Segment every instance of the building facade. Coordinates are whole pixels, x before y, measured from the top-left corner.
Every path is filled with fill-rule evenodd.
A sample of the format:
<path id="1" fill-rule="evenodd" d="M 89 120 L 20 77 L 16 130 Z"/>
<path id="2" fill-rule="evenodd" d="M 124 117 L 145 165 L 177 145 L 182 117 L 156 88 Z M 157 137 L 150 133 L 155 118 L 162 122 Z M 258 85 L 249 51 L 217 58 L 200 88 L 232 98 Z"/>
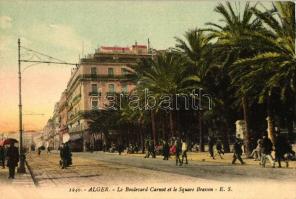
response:
<path id="1" fill-rule="evenodd" d="M 52 118 L 53 127 L 51 128 L 53 128 L 52 141 L 52 149 L 57 150 L 59 147 L 61 143 L 60 141 L 59 130 L 60 125 L 59 122 L 60 124 L 59 109 L 59 102 L 57 102 L 54 107 L 54 110 Z"/>
<path id="2" fill-rule="evenodd" d="M 61 95 L 59 102 L 58 112 L 59 118 L 59 140 L 61 144 L 63 141 L 63 135 L 68 133 L 68 127 L 67 123 L 68 119 L 68 109 L 67 94 L 67 90 L 64 90 L 62 94 Z"/>
<path id="3" fill-rule="evenodd" d="M 133 67 L 138 64 L 141 59 L 152 57 L 148 53 L 148 48 L 144 45 L 138 45 L 136 44 L 131 47 L 107 47 L 103 46 L 96 50 L 94 54 L 80 60 L 79 66 L 73 69 L 71 77 L 67 85 L 67 125 L 71 140 L 73 150 L 78 151 L 86 150 L 90 144 L 94 142 L 94 139 L 102 139 L 103 135 L 95 137 L 88 130 L 88 125 L 87 120 L 83 115 L 87 112 L 93 110 L 104 110 L 109 103 L 108 97 L 116 94 L 117 93 L 130 93 L 135 87 L 132 81 L 128 78 L 128 74 L 134 73 Z"/>

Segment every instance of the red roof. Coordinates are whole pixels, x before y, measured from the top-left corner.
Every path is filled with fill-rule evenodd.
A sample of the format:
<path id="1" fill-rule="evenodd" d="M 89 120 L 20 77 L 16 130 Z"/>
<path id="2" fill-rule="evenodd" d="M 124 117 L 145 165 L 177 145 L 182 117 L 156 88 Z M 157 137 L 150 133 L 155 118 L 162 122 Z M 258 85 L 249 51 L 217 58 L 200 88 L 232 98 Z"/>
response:
<path id="1" fill-rule="evenodd" d="M 118 51 L 123 50 L 121 51 L 126 51 L 131 50 L 127 47 L 112 47 L 102 46 L 101 49 L 108 50 L 113 50 Z"/>
<path id="2" fill-rule="evenodd" d="M 135 48 L 133 47 L 142 48 L 147 48 L 147 46 L 145 45 L 134 45 L 131 47 Z"/>

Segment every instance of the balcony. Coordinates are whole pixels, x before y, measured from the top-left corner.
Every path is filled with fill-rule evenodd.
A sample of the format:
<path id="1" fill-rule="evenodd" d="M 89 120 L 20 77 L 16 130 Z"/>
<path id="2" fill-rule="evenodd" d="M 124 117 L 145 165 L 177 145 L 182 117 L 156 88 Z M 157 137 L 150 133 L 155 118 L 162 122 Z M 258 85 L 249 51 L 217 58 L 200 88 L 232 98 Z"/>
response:
<path id="1" fill-rule="evenodd" d="M 127 91 L 122 91 L 121 94 L 125 96 L 128 96 L 129 94 L 129 92 Z"/>
<path id="2" fill-rule="evenodd" d="M 89 92 L 89 96 L 94 96 L 101 97 L 101 92 L 95 92 L 91 91 L 93 92 Z"/>
<path id="3" fill-rule="evenodd" d="M 101 75 L 96 74 L 98 75 L 90 74 L 82 74 L 84 75 L 80 75 L 81 80 L 82 79 L 89 80 L 127 80 L 130 78 L 126 75 L 118 75 L 112 74 L 114 75 L 110 74 L 111 75 L 107 74 Z"/>
<path id="4" fill-rule="evenodd" d="M 81 98 L 81 94 L 79 94 L 75 96 L 71 101 L 72 104 L 76 104 L 76 102 L 78 102 Z"/>
<path id="5" fill-rule="evenodd" d="M 116 92 L 112 91 L 114 92 L 108 92 L 107 91 L 106 96 L 115 96 L 116 94 Z"/>
<path id="6" fill-rule="evenodd" d="M 78 125 L 74 127 L 70 127 L 69 129 L 69 133 L 79 132 L 83 130 L 83 128 L 79 125 Z"/>

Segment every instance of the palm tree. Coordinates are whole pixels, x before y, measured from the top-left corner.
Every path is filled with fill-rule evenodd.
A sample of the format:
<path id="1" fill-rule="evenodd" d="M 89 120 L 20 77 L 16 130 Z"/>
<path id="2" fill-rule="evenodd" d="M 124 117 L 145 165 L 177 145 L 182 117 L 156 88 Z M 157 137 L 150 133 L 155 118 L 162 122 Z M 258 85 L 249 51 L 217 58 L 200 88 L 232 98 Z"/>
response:
<path id="1" fill-rule="evenodd" d="M 144 146 L 144 126 L 147 121 L 148 121 L 147 116 L 147 114 L 143 110 L 136 108 L 138 109 L 135 109 L 129 105 L 129 100 L 127 100 L 132 94 L 133 96 L 133 91 L 127 98 L 123 98 L 121 102 L 120 101 L 121 105 L 119 112 L 120 117 L 119 122 L 122 124 L 121 129 L 122 129 L 126 130 L 126 126 L 127 127 L 129 131 L 130 127 L 134 127 L 135 132 L 134 136 L 137 138 L 140 138 L 136 141 L 140 141 L 141 147 L 142 149 Z"/>
<path id="2" fill-rule="evenodd" d="M 262 11 L 253 7 L 252 11 L 257 17 L 266 27 L 265 34 L 258 32 L 249 33 L 247 38 L 245 38 L 245 42 L 249 42 L 255 48 L 261 49 L 260 51 L 253 56 L 243 59 L 238 60 L 236 64 L 239 67 L 248 67 L 252 66 L 248 72 L 244 74 L 244 78 L 243 81 L 247 84 L 246 79 L 250 79 L 254 80 L 251 85 L 244 85 L 248 88 L 255 86 L 252 84 L 262 84 L 262 91 L 258 95 L 261 100 L 267 100 L 268 107 L 267 108 L 268 134 L 274 143 L 273 117 L 272 104 L 273 93 L 276 88 L 281 90 L 283 100 L 284 99 L 291 98 L 291 96 L 295 96 L 296 90 L 296 71 L 295 64 L 296 66 L 295 45 L 295 4 L 291 2 L 276 2 L 273 6 L 273 10 L 268 10 Z M 262 77 L 264 77 L 264 82 L 262 82 Z"/>
<path id="3" fill-rule="evenodd" d="M 144 89 L 148 89 L 153 95 L 158 103 L 161 103 L 161 100 L 166 96 L 171 97 L 169 108 L 165 110 L 169 112 L 171 135 L 174 136 L 176 135 L 174 111 L 174 107 L 170 106 L 174 104 L 174 100 L 173 96 L 182 92 L 183 88 L 182 87 L 182 82 L 184 77 L 183 75 L 185 70 L 183 58 L 177 54 L 173 52 L 165 52 L 163 53 L 159 53 L 156 57 L 151 63 L 151 68 L 146 70 L 143 74 L 139 81 L 137 86 L 137 90 L 141 93 Z M 152 128 L 155 132 L 155 114 L 159 111 L 158 106 L 151 110 Z M 156 137 L 155 133 L 153 137 Z"/>
<path id="4" fill-rule="evenodd" d="M 181 52 L 185 56 L 186 62 L 186 73 L 187 78 L 184 79 L 184 82 L 193 82 L 195 83 L 186 86 L 189 91 L 193 89 L 205 89 L 206 85 L 205 80 L 210 70 L 211 60 L 209 56 L 210 52 L 210 46 L 209 42 L 210 38 L 202 31 L 197 29 L 193 29 L 186 32 L 184 36 L 185 36 L 185 40 L 179 39 L 181 38 L 176 38 L 177 43 L 176 46 L 177 50 Z M 201 151 L 204 151 L 204 146 L 203 113 L 203 108 L 199 107 L 198 115 L 199 115 L 198 123 L 199 125 L 199 141 L 200 139 L 199 147 Z"/>
<path id="5" fill-rule="evenodd" d="M 118 128 L 118 122 L 113 122 L 119 120 L 119 114 L 117 111 L 107 110 L 93 110 L 83 113 L 83 119 L 84 117 L 87 121 L 88 127 L 88 131 L 93 134 L 99 134 L 101 137 L 101 141 L 103 141 L 103 135 L 105 140 L 107 142 L 108 142 L 109 134 L 110 130 L 113 130 Z"/>
<path id="6" fill-rule="evenodd" d="M 213 23 L 206 23 L 211 27 L 205 30 L 210 32 L 209 37 L 213 39 L 217 39 L 217 42 L 215 44 L 216 48 L 219 48 L 225 52 L 232 57 L 233 62 L 239 58 L 244 58 L 249 56 L 253 54 L 255 49 L 249 47 L 248 43 L 244 43 L 242 38 L 246 37 L 248 33 L 256 31 L 261 31 L 263 30 L 261 21 L 256 19 L 252 11 L 252 6 L 248 3 L 245 4 L 244 9 L 241 9 L 240 6 L 235 10 L 229 1 L 224 4 L 220 4 L 215 8 L 215 12 L 219 13 L 222 17 L 221 21 L 225 23 L 223 26 Z M 241 99 L 242 106 L 243 110 L 243 115 L 246 126 L 246 131 L 244 135 L 244 139 L 246 148 L 246 153 L 249 154 L 250 150 L 249 137 L 250 137 L 249 133 L 248 104 L 248 97 L 244 91 L 245 90 L 240 89 L 241 85 L 237 84 L 237 82 L 233 82 L 233 84 L 237 89 L 237 94 Z M 224 53 L 223 56 L 227 57 Z"/>

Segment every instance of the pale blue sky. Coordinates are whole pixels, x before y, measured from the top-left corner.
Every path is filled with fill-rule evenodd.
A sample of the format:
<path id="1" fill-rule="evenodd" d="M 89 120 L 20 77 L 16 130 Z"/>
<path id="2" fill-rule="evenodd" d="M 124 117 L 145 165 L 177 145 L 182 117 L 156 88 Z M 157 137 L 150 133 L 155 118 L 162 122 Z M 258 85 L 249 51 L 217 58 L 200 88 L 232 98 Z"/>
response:
<path id="1" fill-rule="evenodd" d="M 206 21 L 217 21 L 217 17 L 212 12 L 217 3 L 204 1 L 200 2 L 188 1 L 164 1 L 160 2 L 154 1 L 141 1 L 137 2 L 131 1 L 122 2 L 114 1 L 109 2 L 99 1 L 56 1 L 52 2 L 46 1 L 32 1 L 7 3 L 9 1 L 1 1 L 1 5 L 0 16 L 9 16 L 12 20 L 13 29 L 3 31 L 15 35 L 20 35 L 31 42 L 31 46 L 47 50 L 47 52 L 55 51 L 54 48 L 57 44 L 53 44 L 45 41 L 46 35 L 32 35 L 37 28 L 46 28 L 41 26 L 45 26 L 56 25 L 69 28 L 69 31 L 73 31 L 79 38 L 75 39 L 80 39 L 86 43 L 86 47 L 94 48 L 97 44 L 112 45 L 129 45 L 136 40 L 140 43 L 146 43 L 149 36 L 154 48 L 166 48 L 174 45 L 174 36 L 181 36 L 186 29 L 203 26 Z M 33 40 L 38 39 L 38 43 Z M 47 45 L 45 49 L 43 45 Z"/>
<path id="2" fill-rule="evenodd" d="M 136 40 L 140 44 L 146 44 L 149 37 L 153 48 L 164 49 L 175 45 L 175 36 L 182 37 L 185 31 L 189 29 L 204 27 L 205 22 L 218 22 L 220 16 L 213 11 L 218 2 L 214 1 L 102 1 L 18 1 L 0 0 L 0 111 L 0 129 L 17 130 L 17 116 L 17 52 L 17 38 L 21 37 L 23 45 L 61 59 L 71 62 L 77 62 L 83 46 L 85 54 L 93 52 L 98 45 L 119 46 L 131 46 Z M 23 122 L 30 128 L 37 129 L 42 127 L 50 116 L 53 110 L 54 103 L 59 100 L 61 92 L 65 89 L 70 73 L 70 68 L 65 66 L 47 65 L 38 65 L 25 72 L 23 90 L 24 112 L 44 113 L 48 115 L 43 118 L 26 117 Z"/>

